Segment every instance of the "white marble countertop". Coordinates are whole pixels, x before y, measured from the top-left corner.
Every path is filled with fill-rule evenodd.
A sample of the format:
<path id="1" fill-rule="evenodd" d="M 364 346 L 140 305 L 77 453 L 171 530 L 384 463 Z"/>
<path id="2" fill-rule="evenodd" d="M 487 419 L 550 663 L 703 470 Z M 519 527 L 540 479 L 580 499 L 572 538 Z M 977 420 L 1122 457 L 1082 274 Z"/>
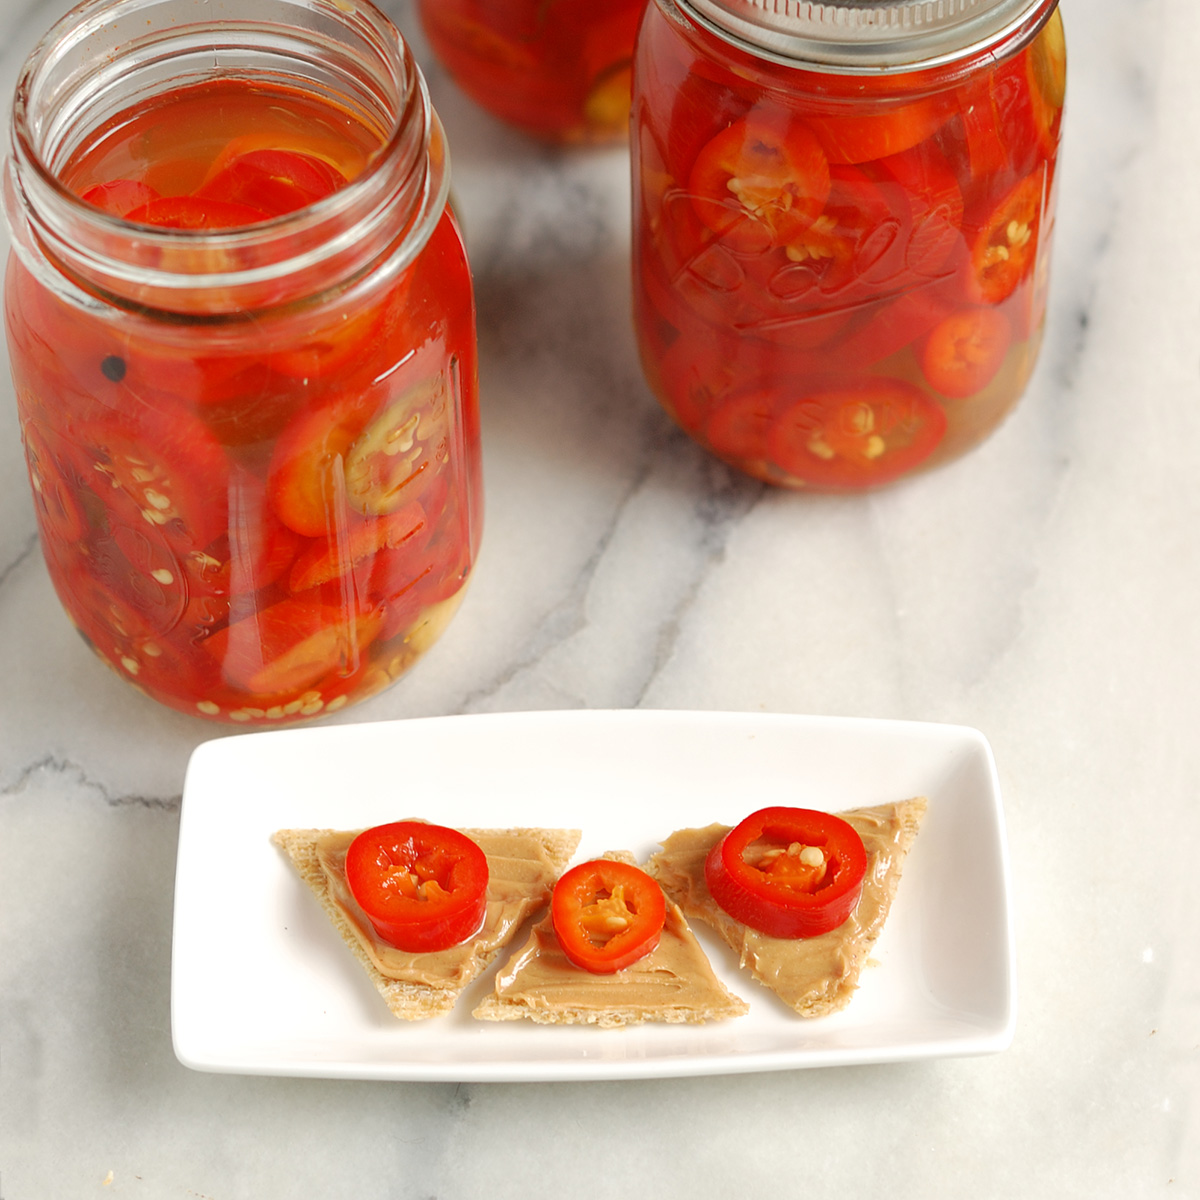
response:
<path id="1" fill-rule="evenodd" d="M 1192 0 L 1064 0 L 1071 64 L 1053 291 L 1043 358 L 1023 405 L 991 440 L 962 462 L 870 498 L 806 498 L 764 489 L 709 460 L 659 413 L 639 375 L 627 309 L 628 171 L 623 151 L 563 156 L 535 147 L 476 112 L 432 62 L 406 0 L 386 5 L 412 39 L 448 131 L 478 290 L 488 513 L 483 551 L 468 601 L 440 644 L 408 679 L 340 720 L 560 708 L 677 708 L 895 717 L 975 725 L 992 741 L 1004 790 L 1013 875 L 1020 1012 L 1012 1048 L 991 1057 L 648 1082 L 527 1084 L 386 1084 L 200 1074 L 173 1057 L 169 1008 L 173 871 L 184 770 L 192 749 L 220 730 L 157 707 L 105 671 L 61 615 L 41 560 L 6 369 L 0 379 L 0 956 L 0 1194 L 7 1200 L 86 1197 L 507 1196 L 627 1195 L 878 1194 L 895 1198 L 1200 1195 L 1200 875 L 1192 865 L 1200 842 L 1200 621 L 1200 241 L 1192 228 L 1200 192 L 1200 10 Z M 63 6 L 44 0 L 1 0 L 0 86 L 8 96 L 20 59 Z"/>

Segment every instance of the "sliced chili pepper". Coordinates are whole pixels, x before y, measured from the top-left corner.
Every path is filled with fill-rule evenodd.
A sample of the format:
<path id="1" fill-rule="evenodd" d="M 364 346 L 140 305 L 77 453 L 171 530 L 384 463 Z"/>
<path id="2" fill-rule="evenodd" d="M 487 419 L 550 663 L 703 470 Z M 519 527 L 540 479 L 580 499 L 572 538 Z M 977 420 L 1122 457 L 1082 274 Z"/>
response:
<path id="1" fill-rule="evenodd" d="M 383 623 L 378 639 L 384 641 L 406 631 L 432 606 L 439 605 L 462 590 L 470 569 L 470 556 L 468 531 L 451 526 L 445 534 L 431 543 L 414 538 L 411 547 L 381 551 L 373 561 L 367 589 L 368 597 L 382 599 Z"/>
<path id="2" fill-rule="evenodd" d="M 704 338 L 697 334 L 681 333 L 664 354 L 661 369 L 662 390 L 668 397 L 673 415 L 681 427 L 690 433 L 696 433 L 735 383 L 735 373 L 730 365 L 734 360 L 734 350 L 728 340 L 717 335 Z"/>
<path id="3" fill-rule="evenodd" d="M 114 565 L 105 547 L 98 547 L 85 565 L 78 561 L 65 569 L 55 583 L 82 635 L 109 665 L 144 688 L 161 691 L 173 697 L 192 697 L 191 708 L 195 695 L 204 695 L 216 682 L 216 670 L 209 660 L 194 653 L 190 639 L 163 632 L 142 608 L 126 599 L 124 586 L 110 587 L 99 576 L 98 565 L 104 568 Z"/>
<path id="4" fill-rule="evenodd" d="M 347 851 L 344 870 L 348 887 L 380 938 L 403 951 L 415 953 L 436 952 L 460 944 L 478 931 L 486 916 L 489 870 L 486 856 L 477 843 L 457 830 L 419 821 L 399 821 L 367 829 L 354 839 Z"/>
<path id="5" fill-rule="evenodd" d="M 902 291 L 897 296 L 887 292 L 877 300 L 861 305 L 855 327 L 840 340 L 837 347 L 839 358 L 865 369 L 871 367 L 919 340 L 962 303 L 962 282 L 956 274 L 944 279 L 932 280 Z M 827 360 L 822 366 L 828 370 Z"/>
<path id="6" fill-rule="evenodd" d="M 53 433 L 37 419 L 28 417 L 21 427 L 28 469 L 44 543 L 50 543 L 56 548 L 73 544 L 83 537 L 88 527 L 82 500 L 83 485 L 78 476 L 78 467 L 65 454 L 56 455 L 52 449 Z"/>
<path id="7" fill-rule="evenodd" d="M 1012 340 L 1011 324 L 1002 311 L 991 307 L 973 307 L 952 313 L 934 328 L 926 340 L 920 354 L 920 366 L 930 386 L 944 395 L 955 398 L 969 397 L 986 387 L 999 371 Z"/>
<path id="8" fill-rule="evenodd" d="M 1033 154 L 1039 153 L 1026 60 L 1028 51 L 1002 61 L 959 88 L 960 115 L 967 145 L 970 178 L 967 185 L 974 194 L 995 197 L 1003 194 L 1033 166 Z"/>
<path id="9" fill-rule="evenodd" d="M 137 612 L 148 630 L 158 636 L 168 636 L 184 622 L 195 584 L 177 548 L 159 530 L 143 521 L 124 524 L 111 509 L 107 515 L 107 531 L 94 539 L 90 547 L 95 569 L 109 591 Z"/>
<path id="10" fill-rule="evenodd" d="M 745 95 L 730 89 L 728 83 L 712 79 L 704 72 L 704 63 L 696 62 L 676 68 L 687 72 L 676 87 L 663 149 L 663 168 L 674 180 L 685 181 L 702 148 L 710 141 L 716 132 L 744 119 L 753 105 Z"/>
<path id="11" fill-rule="evenodd" d="M 806 122 L 812 129 L 831 163 L 856 164 L 880 159 L 916 146 L 934 133 L 953 112 L 953 99 L 936 94 L 879 107 L 875 112 L 851 115 L 828 115 L 806 114 Z"/>
<path id="12" fill-rule="evenodd" d="M 196 358 L 185 368 L 173 373 L 180 384 L 171 390 L 174 395 L 190 401 L 205 424 L 224 447 L 248 447 L 268 442 L 282 431 L 300 410 L 312 405 L 311 389 L 272 370 L 262 361 L 238 363 L 236 359 Z M 171 382 L 170 363 L 160 378 L 165 384 Z"/>
<path id="13" fill-rule="evenodd" d="M 778 391 L 762 389 L 740 392 L 723 400 L 712 409 L 704 428 L 704 436 L 715 453 L 734 462 L 758 461 L 766 458 L 768 453 L 768 441 L 778 413 L 786 402 Z"/>
<path id="14" fill-rule="evenodd" d="M 702 318 L 709 324 L 705 339 L 716 336 L 716 328 L 778 344 L 808 348 L 826 341 L 845 321 L 843 314 L 823 309 L 817 288 L 822 275 L 805 264 L 791 261 L 785 247 L 767 245 L 748 251 L 736 247 L 701 222 L 688 195 L 677 189 L 662 197 L 661 243 L 643 259 L 641 282 L 655 308 L 676 329 L 691 316 Z"/>
<path id="15" fill-rule="evenodd" d="M 372 562 L 366 588 L 367 599 L 379 601 L 384 616 L 379 639 L 385 641 L 403 632 L 419 619 L 424 609 L 446 599 L 462 586 L 466 573 L 465 543 L 449 537 L 436 544 L 381 552 Z"/>
<path id="16" fill-rule="evenodd" d="M 437 472 L 436 455 L 445 451 L 450 414 L 448 392 L 440 376 L 434 376 L 405 390 L 389 400 L 375 391 L 335 395 L 329 403 L 301 412 L 281 434 L 273 451 L 269 481 L 270 496 L 282 520 L 297 532 L 310 536 L 324 536 L 345 506 L 365 516 L 389 516 L 420 496 Z"/>
<path id="17" fill-rule="evenodd" d="M 897 184 L 911 211 L 911 225 L 907 231 L 907 241 L 903 248 L 908 281 L 912 283 L 933 279 L 949 273 L 947 261 L 961 244 L 960 233 L 965 205 L 957 177 L 945 156 L 933 142 L 927 142 L 880 162 L 875 169 L 886 195 L 891 197 Z M 890 206 L 897 213 L 901 208 L 901 199 L 891 199 Z"/>
<path id="18" fill-rule="evenodd" d="M 888 194 L 858 167 L 838 166 L 830 169 L 830 191 L 822 213 L 784 245 L 764 245 L 750 250 L 716 234 L 700 220 L 692 200 L 678 189 L 663 196 L 661 240 L 657 247 L 665 273 L 650 254 L 643 260 L 642 281 L 659 311 L 678 329 L 680 308 L 686 307 L 713 325 L 790 350 L 813 350 L 829 343 L 856 317 L 859 304 L 883 287 L 907 287 L 906 250 L 912 223 L 909 203 L 901 190 L 892 185 Z"/>
<path id="19" fill-rule="evenodd" d="M 428 539 L 430 531 L 422 504 L 413 502 L 396 512 L 380 518 L 349 517 L 345 531 L 334 536 L 313 539 L 297 557 L 289 577 L 289 589 L 298 593 L 327 583 L 348 573 L 381 551 L 399 548 L 412 540 L 423 541 Z"/>
<path id="20" fill-rule="evenodd" d="M 201 199 L 190 196 L 171 196 L 154 199 L 126 213 L 124 218 L 130 222 L 183 230 L 204 230 L 233 228 L 264 221 L 270 215 L 244 204 L 227 201 Z"/>
<path id="21" fill-rule="evenodd" d="M 324 536 L 345 493 L 344 474 L 345 456 L 370 417 L 371 403 L 367 396 L 339 393 L 327 404 L 301 411 L 281 433 L 273 451 L 269 474 L 269 494 L 282 521 L 305 536 Z"/>
<path id="22" fill-rule="evenodd" d="M 995 207 L 977 229 L 971 243 L 972 276 L 970 281 L 973 298 L 988 304 L 999 304 L 1009 297 L 1032 269 L 1036 257 L 1042 204 L 1042 175 L 1040 171 L 1023 178 Z"/>
<path id="23" fill-rule="evenodd" d="M 999 119 L 993 95 L 991 74 L 963 85 L 960 91 L 961 102 L 959 115 L 966 143 L 971 179 L 985 182 L 994 178 L 1008 167 L 1008 150 L 1001 132 Z"/>
<path id="24" fill-rule="evenodd" d="M 783 289 L 798 290 L 805 276 L 812 278 L 815 302 L 826 305 L 832 299 L 844 305 L 877 293 L 880 288 L 907 285 L 905 257 L 912 230 L 911 209 L 906 197 L 893 187 L 887 192 L 861 169 L 850 166 L 831 167 L 831 189 L 823 213 L 787 247 L 787 256 L 793 266 L 778 274 L 772 290 L 781 295 Z"/>
<path id="25" fill-rule="evenodd" d="M 302 690 L 330 675 L 348 679 L 362 666 L 363 653 L 378 634 L 383 619 L 380 612 L 350 614 L 340 605 L 330 605 L 288 598 L 236 620 L 206 639 L 202 644 L 220 665 L 222 676 L 234 688 L 266 699 Z"/>
<path id="26" fill-rule="evenodd" d="M 594 974 L 611 974 L 628 967 L 653 951 L 659 942 L 666 914 L 665 898 L 659 884 L 641 869 L 623 862 L 601 859 L 580 864 L 562 875 L 554 888 L 551 904 L 552 927 L 564 953 L 572 964 Z"/>
<path id="27" fill-rule="evenodd" d="M 323 160 L 301 152 L 276 149 L 256 149 L 236 156 L 194 193 L 198 199 L 244 205 L 274 217 L 297 210 L 324 198 L 345 185 L 346 179 L 337 168 Z"/>
<path id="28" fill-rule="evenodd" d="M 802 123 L 754 112 L 720 132 L 701 150 L 691 171 L 688 188 L 697 213 L 708 227 L 736 246 L 749 251 L 792 243 L 821 212 L 830 191 L 829 163 L 816 140 Z"/>
<path id="29" fill-rule="evenodd" d="M 367 371 L 370 378 L 385 366 L 378 349 L 388 346 L 393 336 L 408 293 L 409 276 L 405 274 L 383 297 L 357 307 L 348 305 L 330 310 L 323 309 L 313 315 L 300 317 L 289 332 L 290 348 L 276 350 L 267 355 L 266 361 L 272 370 L 293 379 L 319 381 L 348 370 Z"/>
<path id="30" fill-rule="evenodd" d="M 117 523 L 137 525 L 144 522 L 159 529 L 174 545 L 201 550 L 227 529 L 228 499 L 226 489 L 228 459 L 208 429 L 184 408 L 156 409 L 147 406 L 124 415 L 120 423 L 115 420 L 87 422 L 76 431 L 77 457 L 101 502 L 115 515 Z"/>
<path id="31" fill-rule="evenodd" d="M 265 486 L 258 477 L 242 468 L 236 466 L 229 474 L 227 492 L 229 499 L 228 529 L 209 546 L 203 556 L 192 556 L 205 589 L 215 595 L 247 594 L 258 591 L 282 577 L 296 558 L 302 539 L 280 521 L 266 501 Z"/>
<path id="32" fill-rule="evenodd" d="M 945 433 L 947 422 L 943 409 L 914 385 L 882 376 L 868 376 L 861 379 L 819 389 L 798 398 L 780 412 L 769 433 L 770 459 L 795 479 L 813 486 L 841 490 L 861 490 L 891 482 L 921 464 L 934 450 Z"/>
<path id="33" fill-rule="evenodd" d="M 711 850 L 705 862 L 705 878 L 714 900 L 727 913 L 745 925 L 777 938 L 815 937 L 843 925 L 860 901 L 868 858 L 860 835 L 848 822 L 829 813 L 800 808 L 768 807 L 751 814 L 726 834 Z"/>
<path id="34" fill-rule="evenodd" d="M 119 179 L 93 186 L 82 194 L 81 199 L 85 202 L 112 214 L 123 217 L 133 210 L 160 198 L 159 193 L 144 182 L 126 179 Z"/>
<path id="35" fill-rule="evenodd" d="M 1027 52 L 1026 66 L 1033 117 L 1043 149 L 1049 154 L 1056 153 L 1059 128 L 1066 90 L 1067 53 L 1062 18 L 1057 8 Z"/>

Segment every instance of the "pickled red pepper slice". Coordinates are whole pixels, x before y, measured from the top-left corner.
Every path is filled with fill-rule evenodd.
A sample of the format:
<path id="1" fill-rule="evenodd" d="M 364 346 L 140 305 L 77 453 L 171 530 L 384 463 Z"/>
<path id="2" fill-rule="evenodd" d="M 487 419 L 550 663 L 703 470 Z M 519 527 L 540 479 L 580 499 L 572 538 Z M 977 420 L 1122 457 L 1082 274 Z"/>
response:
<path id="1" fill-rule="evenodd" d="M 914 385 L 885 376 L 866 376 L 801 396 L 778 414 L 769 431 L 768 448 L 772 460 L 790 475 L 807 484 L 858 489 L 890 482 L 918 466 L 933 453 L 945 434 L 948 419 L 943 408 Z"/>
<path id="2" fill-rule="evenodd" d="M 864 163 L 906 150 L 926 140 L 952 115 L 951 106 L 943 95 L 930 95 L 880 105 L 872 111 L 850 115 L 810 115 L 806 118 L 831 162 L 847 164 Z"/>
<path id="3" fill-rule="evenodd" d="M 1040 171 L 1023 179 L 997 204 L 978 228 L 971 245 L 972 276 L 971 283 L 975 298 L 987 304 L 999 304 L 1008 298 L 1031 271 L 1036 257 L 1043 198 L 1043 179 Z"/>
<path id="4" fill-rule="evenodd" d="M 153 199 L 125 214 L 125 219 L 131 222 L 184 230 L 208 230 L 233 228 L 257 223 L 266 219 L 267 214 L 260 210 L 238 202 L 201 199 L 193 196 L 170 196 Z"/>
<path id="5" fill-rule="evenodd" d="M 56 457 L 43 422 L 31 417 L 22 424 L 22 438 L 25 448 L 27 464 L 36 504 L 47 540 L 54 546 L 76 542 L 86 534 L 87 520 L 72 466 Z"/>
<path id="6" fill-rule="evenodd" d="M 833 814 L 801 808 L 769 807 L 754 812 L 726 834 L 711 850 L 705 862 L 705 878 L 714 900 L 726 913 L 753 929 L 779 938 L 813 937 L 837 928 L 849 918 L 861 896 L 868 861 L 862 839 L 851 825 Z"/>
<path id="7" fill-rule="evenodd" d="M 477 932 L 485 919 L 489 873 L 486 855 L 476 842 L 456 830 L 419 821 L 399 821 L 367 829 L 353 840 L 346 854 L 345 876 L 352 895 L 367 916 L 379 937 L 402 951 L 418 953 L 440 951 L 459 944 Z"/>
<path id="8" fill-rule="evenodd" d="M 933 329 L 920 351 L 919 359 L 923 374 L 931 387 L 949 397 L 966 398 L 982 390 L 996 375 L 1002 365 L 1012 340 L 1010 321 L 1001 310 L 990 307 L 972 307 L 952 313 Z"/>
<path id="9" fill-rule="evenodd" d="M 361 656 L 378 634 L 384 617 L 378 607 L 367 612 L 348 612 L 340 596 L 335 604 L 288 597 L 250 613 L 207 637 L 201 644 L 218 665 L 224 682 L 273 706 L 278 697 L 313 686 L 326 676 L 346 678 L 361 666 Z"/>
<path id="10" fill-rule="evenodd" d="M 1026 58 L 1026 70 L 1030 88 L 1030 102 L 1039 137 L 1046 152 L 1052 154 L 1057 150 L 1057 129 L 1064 103 L 1066 87 L 1066 46 L 1061 15 L 1057 9 L 1031 47 Z"/>
<path id="11" fill-rule="evenodd" d="M 722 130 L 702 148 L 690 173 L 689 190 L 694 208 L 704 224 L 731 243 L 749 251 L 792 243 L 821 214 L 830 190 L 830 169 L 825 155 L 812 133 L 799 122 L 753 113 Z"/>
<path id="12" fill-rule="evenodd" d="M 160 198 L 158 192 L 139 180 L 119 179 L 93 186 L 80 196 L 83 201 L 112 214 L 123 217 L 128 213 Z"/>
<path id="13" fill-rule="evenodd" d="M 222 167 L 195 192 L 196 197 L 206 200 L 246 205 L 273 217 L 288 213 L 316 202 L 345 186 L 347 180 L 336 167 L 314 156 L 296 151 L 260 148 L 236 156 Z"/>
<path id="14" fill-rule="evenodd" d="M 234 228 L 267 220 L 313 204 L 345 186 L 347 180 L 337 168 L 312 155 L 294 151 L 261 148 L 229 157 L 225 152 L 218 158 L 219 168 L 192 194 L 163 196 L 142 181 L 121 178 L 94 186 L 82 194 L 82 200 L 133 222 L 186 230 L 204 230 Z"/>
<path id="15" fill-rule="evenodd" d="M 612 974 L 635 963 L 653 951 L 659 943 L 666 915 L 665 898 L 658 883 L 638 868 L 624 862 L 602 859 L 580 864 L 562 875 L 554 888 L 551 904 L 553 930 L 566 957 L 574 965 L 593 974 Z"/>

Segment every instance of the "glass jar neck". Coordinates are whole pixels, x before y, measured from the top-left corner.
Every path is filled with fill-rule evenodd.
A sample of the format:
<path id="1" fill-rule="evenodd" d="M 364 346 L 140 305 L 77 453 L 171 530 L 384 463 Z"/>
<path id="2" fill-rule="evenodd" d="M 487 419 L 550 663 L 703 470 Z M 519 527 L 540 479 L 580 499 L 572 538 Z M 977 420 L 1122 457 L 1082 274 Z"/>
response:
<path id="1" fill-rule="evenodd" d="M 913 0 L 891 4 L 857 0 L 818 3 L 796 0 L 657 0 L 669 12 L 674 9 L 692 23 L 753 57 L 818 73 L 872 76 L 943 69 L 952 75 L 956 67 L 988 54 L 1003 56 L 1031 38 L 1051 16 L 1059 0 L 969 0 L 931 5 Z"/>
<path id="2" fill-rule="evenodd" d="M 424 245 L 443 210 L 450 182 L 444 140 L 419 70 L 395 27 L 376 9 L 339 0 L 249 0 L 228 17 L 206 0 L 88 0 L 56 25 L 29 56 L 16 87 L 4 184 L 6 215 L 23 265 L 82 299 L 193 316 L 244 313 L 300 301 L 351 285 L 371 272 L 384 279 L 404 269 Z M 363 171 L 344 187 L 306 208 L 254 224 L 219 230 L 176 229 L 132 223 L 82 201 L 62 181 L 63 168 L 97 127 L 135 105 L 184 86 L 233 78 L 298 90 L 341 107 L 377 134 L 380 144 Z"/>

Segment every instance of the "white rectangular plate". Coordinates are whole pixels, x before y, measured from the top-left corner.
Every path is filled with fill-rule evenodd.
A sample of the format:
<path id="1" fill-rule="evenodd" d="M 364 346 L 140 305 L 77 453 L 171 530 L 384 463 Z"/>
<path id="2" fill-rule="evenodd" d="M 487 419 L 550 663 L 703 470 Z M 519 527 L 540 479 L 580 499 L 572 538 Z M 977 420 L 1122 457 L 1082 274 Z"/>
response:
<path id="1" fill-rule="evenodd" d="M 991 749 L 981 733 L 965 727 L 904 722 L 751 714 L 638 710 L 493 714 L 265 732 L 213 740 L 198 747 L 189 763 L 182 806 L 174 916 L 172 1019 L 175 1053 L 190 1068 L 251 1074 L 446 1081 L 615 1079 L 743 1072 L 990 1053 L 1010 1045 L 1015 1022 L 1014 957 L 1002 806 Z M 575 861 L 625 848 L 643 860 L 676 828 L 737 821 L 768 803 L 836 810 L 918 796 L 929 796 L 929 811 L 905 869 L 893 910 L 850 1007 L 827 1018 L 802 1020 L 739 970 L 733 955 L 702 926 L 695 929 L 725 985 L 750 1003 L 749 1015 L 706 1025 L 642 1025 L 619 1030 L 476 1021 L 470 1012 L 492 986 L 496 965 L 470 986 L 450 1016 L 415 1023 L 395 1020 L 270 836 L 279 828 L 357 828 L 411 816 L 462 827 L 541 826 L 579 828 L 584 834 Z"/>

